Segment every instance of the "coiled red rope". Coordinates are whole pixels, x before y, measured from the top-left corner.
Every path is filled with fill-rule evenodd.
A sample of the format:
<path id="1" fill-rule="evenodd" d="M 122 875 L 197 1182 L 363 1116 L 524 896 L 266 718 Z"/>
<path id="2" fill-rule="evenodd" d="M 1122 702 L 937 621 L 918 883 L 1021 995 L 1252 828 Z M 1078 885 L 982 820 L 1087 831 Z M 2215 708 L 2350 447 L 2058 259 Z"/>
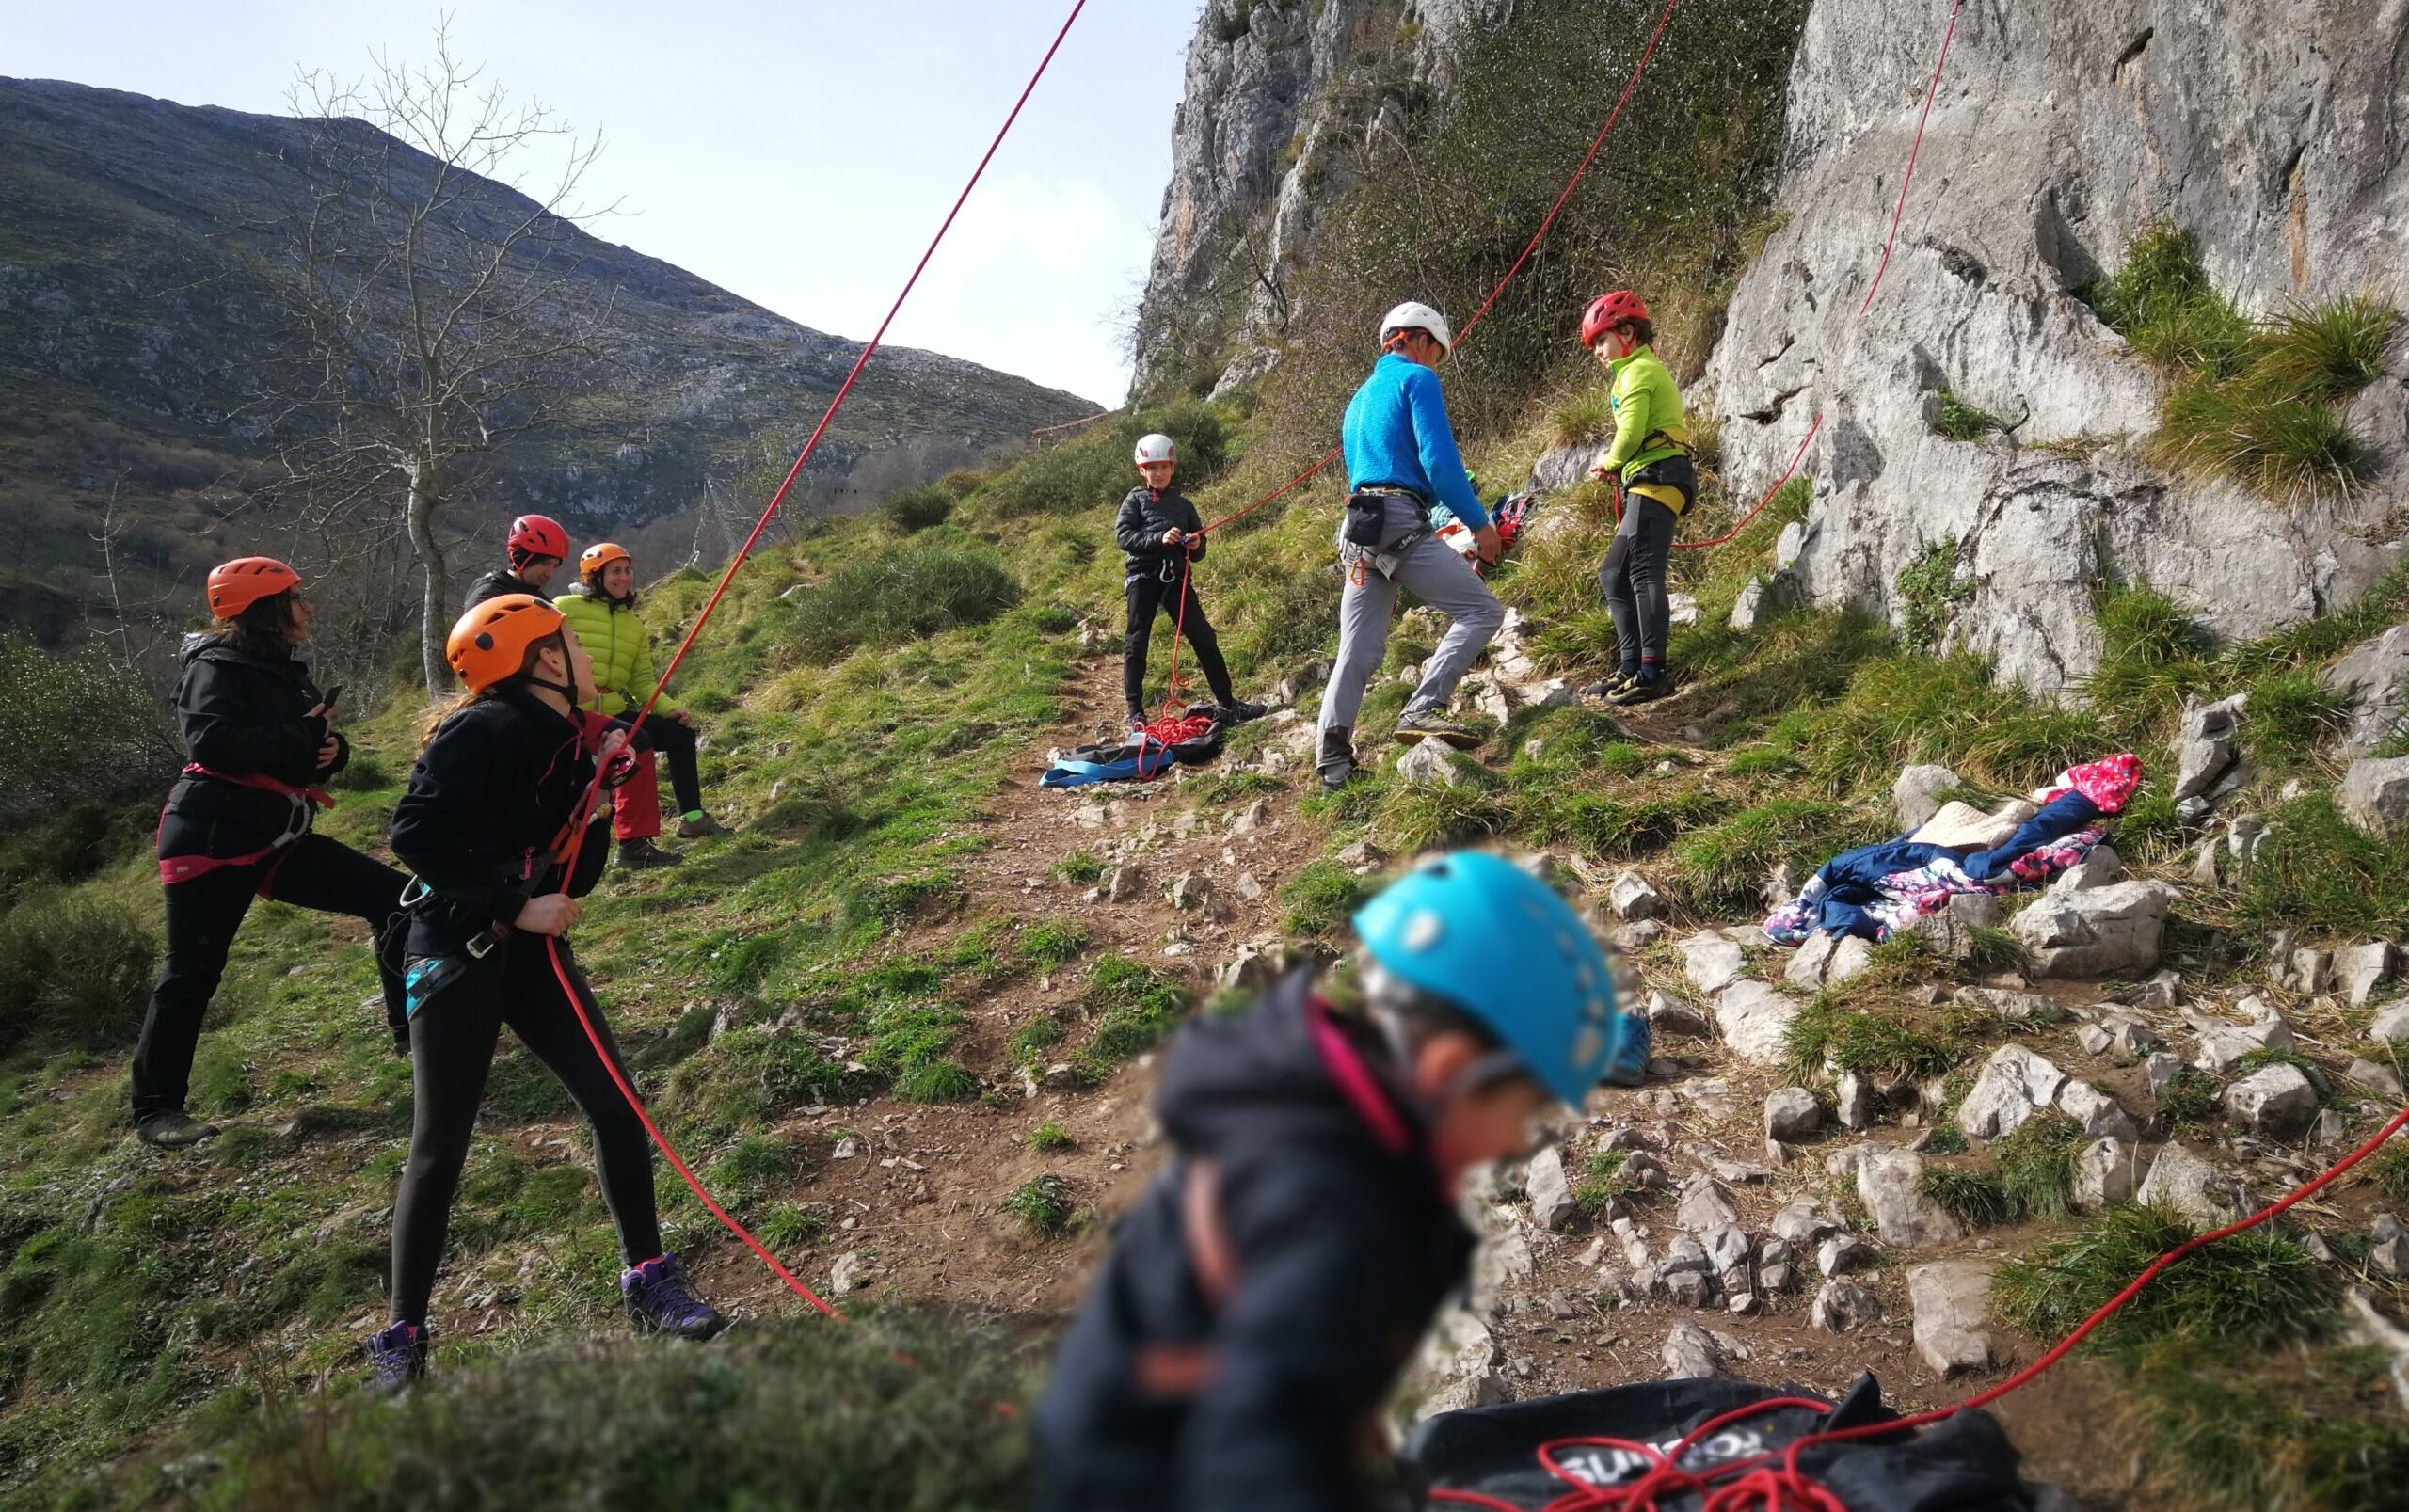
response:
<path id="1" fill-rule="evenodd" d="M 1905 168 L 1899 196 L 1886 243 L 1872 281 L 1857 314 L 1860 319 L 1871 305 L 1887 274 L 1896 242 L 1929 117 L 1965 0 L 1954 0 Z M 1712 539 L 1673 543 L 1676 549 L 1701 549 L 1728 543 L 1754 522 L 1796 471 L 1826 418 L 1820 411 L 1812 420 L 1792 460 L 1753 508 L 1727 532 Z"/>
<path id="2" fill-rule="evenodd" d="M 751 532 L 732 560 L 627 730 L 630 741 L 720 604 L 734 577 L 747 560 L 933 258 L 1084 8 L 1086 0 L 1077 1 L 885 317 L 850 371 Z M 650 1116 L 642 1100 L 604 1042 L 566 964 L 558 936 L 545 940 L 552 969 L 595 1051 L 657 1148 L 702 1204 L 792 1292 L 826 1316 L 840 1317 L 841 1313 L 806 1285 L 714 1200 Z M 574 826 L 568 851 L 562 864 L 564 877 L 574 872 L 586 827 L 582 821 Z M 584 801 L 581 820 L 591 811 L 600 792 L 600 770 Z"/>

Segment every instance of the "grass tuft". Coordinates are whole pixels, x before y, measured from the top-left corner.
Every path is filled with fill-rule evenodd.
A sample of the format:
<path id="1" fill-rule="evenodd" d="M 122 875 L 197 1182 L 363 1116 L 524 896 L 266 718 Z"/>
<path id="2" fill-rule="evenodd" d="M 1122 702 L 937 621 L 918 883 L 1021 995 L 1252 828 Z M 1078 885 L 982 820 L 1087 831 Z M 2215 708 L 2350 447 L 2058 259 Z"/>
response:
<path id="1" fill-rule="evenodd" d="M 1347 927 L 1348 918 L 1377 888 L 1373 880 L 1355 876 L 1351 869 L 1325 857 L 1307 863 L 1282 890 L 1281 896 L 1289 905 L 1284 918 L 1284 930 L 1292 937 L 1308 939 L 1334 936 Z"/>
<path id="2" fill-rule="evenodd" d="M 1024 1141 L 1029 1149 L 1039 1154 L 1051 1154 L 1068 1151 L 1076 1146 L 1077 1140 L 1060 1122 L 1049 1120 L 1039 1124 L 1027 1135 Z"/>
<path id="3" fill-rule="evenodd" d="M 2263 1230 L 2247 1231 L 2194 1253 L 2168 1269 L 2089 1337 L 2085 1347 L 2112 1347 L 2146 1341 L 2180 1329 L 2235 1349 L 2316 1335 L 2331 1326 L 2332 1285 L 2298 1243 Z M 2003 1315 L 2035 1338 L 2060 1338 L 2114 1296 L 2161 1254 L 2192 1237 L 2194 1231 L 2176 1215 L 2153 1205 L 2114 1208 L 2087 1228 L 2002 1265 L 1992 1294 Z"/>
<path id="4" fill-rule="evenodd" d="M 1059 1235 L 1069 1228 L 1074 1213 L 1072 1191 L 1068 1180 L 1057 1174 L 1048 1173 L 1033 1177 L 1013 1189 L 999 1204 L 999 1211 L 1017 1221 L 1033 1233 L 1043 1236 Z"/>

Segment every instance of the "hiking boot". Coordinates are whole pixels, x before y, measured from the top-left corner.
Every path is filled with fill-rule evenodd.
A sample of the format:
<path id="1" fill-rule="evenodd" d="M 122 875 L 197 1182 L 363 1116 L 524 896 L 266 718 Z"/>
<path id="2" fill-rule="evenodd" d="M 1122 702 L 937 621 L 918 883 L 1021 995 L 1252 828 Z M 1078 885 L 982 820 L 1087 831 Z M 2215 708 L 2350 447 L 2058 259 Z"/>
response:
<path id="1" fill-rule="evenodd" d="M 1651 1047 L 1651 1030 L 1650 1021 L 1643 1015 L 1620 1014 L 1623 1035 L 1615 1054 L 1601 1075 L 1602 1084 L 1620 1088 L 1637 1088 L 1645 1083 Z"/>
<path id="2" fill-rule="evenodd" d="M 1619 707 L 1628 707 L 1655 701 L 1671 695 L 1677 690 L 1674 679 L 1668 671 L 1660 671 L 1652 676 L 1644 674 L 1627 684 L 1619 691 L 1608 696 L 1607 703 Z"/>
<path id="3" fill-rule="evenodd" d="M 678 820 L 675 834 L 681 838 L 696 838 L 729 836 L 736 833 L 705 812 L 697 817 L 682 817 Z"/>
<path id="4" fill-rule="evenodd" d="M 1593 683 L 1583 687 L 1578 691 L 1582 696 L 1600 699 L 1608 699 L 1624 690 L 1636 678 L 1636 673 L 1619 670 Z"/>
<path id="5" fill-rule="evenodd" d="M 1321 791 L 1326 795 L 1335 792 L 1355 775 L 1358 770 L 1357 757 L 1351 743 L 1351 729 L 1348 727 L 1333 727 L 1322 733 L 1316 764 L 1321 784 Z"/>
<path id="6" fill-rule="evenodd" d="M 1233 724 L 1242 724 L 1261 718 L 1269 711 L 1267 705 L 1240 700 L 1233 700 L 1219 706 L 1227 722 Z"/>
<path id="7" fill-rule="evenodd" d="M 638 1333 L 664 1332 L 696 1342 L 710 1339 L 729 1326 L 726 1317 L 693 1295 L 674 1256 L 664 1255 L 622 1273 L 620 1281 L 629 1315 Z"/>
<path id="8" fill-rule="evenodd" d="M 682 857 L 660 848 L 650 837 L 620 841 L 612 864 L 617 869 L 632 871 L 672 867 L 681 864 Z"/>
<path id="9" fill-rule="evenodd" d="M 1144 733 L 1150 722 L 1147 716 L 1141 712 L 1132 712 L 1126 718 L 1125 724 L 1125 732 L 1134 737 Z"/>
<path id="10" fill-rule="evenodd" d="M 199 1122 L 180 1108 L 152 1112 L 138 1120 L 136 1132 L 138 1139 L 146 1145 L 163 1149 L 183 1149 L 216 1136 L 221 1132 L 215 1125 Z"/>
<path id="11" fill-rule="evenodd" d="M 395 1322 L 367 1340 L 371 1377 L 369 1390 L 375 1394 L 392 1395 L 425 1378 L 428 1369 L 429 1335 L 424 1326 Z"/>
<path id="12" fill-rule="evenodd" d="M 1410 712 L 1401 717 L 1395 729 L 1395 738 L 1398 744 L 1410 745 L 1425 739 L 1438 739 L 1460 750 L 1472 750 L 1483 743 L 1481 737 L 1472 730 L 1448 721 L 1432 709 L 1417 712 Z"/>

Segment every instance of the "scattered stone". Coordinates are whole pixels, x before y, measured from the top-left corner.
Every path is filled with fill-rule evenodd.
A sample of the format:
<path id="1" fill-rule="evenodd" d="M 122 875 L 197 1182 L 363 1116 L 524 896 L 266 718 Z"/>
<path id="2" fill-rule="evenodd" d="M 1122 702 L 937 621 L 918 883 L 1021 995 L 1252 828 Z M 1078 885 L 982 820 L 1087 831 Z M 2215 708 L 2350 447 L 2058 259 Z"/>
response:
<path id="1" fill-rule="evenodd" d="M 2178 895 L 2172 885 L 2157 882 L 2130 881 L 2077 892 L 2048 892 L 2014 917 L 2011 927 L 2032 954 L 2035 972 L 2044 977 L 2090 977 L 2128 974 L 2154 968 L 2159 963 L 2167 909 Z"/>
<path id="2" fill-rule="evenodd" d="M 1854 1234 L 1839 1233 L 1825 1239 L 1816 1251 L 1818 1269 L 1827 1278 L 1868 1269 L 1879 1264 L 1880 1252 L 1877 1247 Z"/>
<path id="3" fill-rule="evenodd" d="M 1410 1373 L 1414 1382 L 1430 1383 L 1430 1389 L 1421 1394 L 1417 1414 L 1426 1417 L 1443 1411 L 1496 1405 L 1504 1400 L 1505 1391 L 1499 1369 L 1504 1358 L 1488 1326 L 1474 1313 L 1462 1307 L 1449 1307 L 1426 1337 Z"/>
<path id="4" fill-rule="evenodd" d="M 2369 1264 L 2377 1273 L 2395 1279 L 2409 1279 L 2409 1236 L 2396 1234 L 2372 1248 L 2369 1252 Z"/>
<path id="5" fill-rule="evenodd" d="M 1700 1272 L 1666 1273 L 1663 1281 L 1668 1298 L 1679 1305 L 1697 1310 L 1711 1306 L 1716 1295 L 1715 1282 L 1711 1274 Z"/>
<path id="6" fill-rule="evenodd" d="M 1804 990 L 1811 991 L 1820 986 L 1838 944 L 1838 937 L 1818 930 L 1801 943 L 1787 963 L 1783 975 L 1788 982 Z"/>
<path id="7" fill-rule="evenodd" d="M 1175 879 L 1171 887 L 1169 896 L 1173 907 L 1177 910 L 1188 911 L 1203 908 L 1209 900 L 1211 890 L 1210 881 L 1201 873 L 1186 873 Z"/>
<path id="8" fill-rule="evenodd" d="M 2344 995 L 2351 1007 L 2364 1006 L 2380 985 L 2393 975 L 2397 957 L 2394 947 L 2389 942 L 2380 941 L 2343 948 L 2334 953 L 2332 963 L 2332 987 Z"/>
<path id="9" fill-rule="evenodd" d="M 2394 626 L 2376 638 L 2361 644 L 2323 675 L 2324 688 L 2351 701 L 2352 721 L 2337 748 L 2339 756 L 2363 756 L 2382 743 L 2401 722 L 2409 696 L 2409 626 Z"/>
<path id="10" fill-rule="evenodd" d="M 1357 840 L 1343 848 L 1336 853 L 1336 861 L 1350 867 L 1360 866 L 1377 866 L 1388 860 L 1388 852 L 1367 840 Z"/>
<path id="11" fill-rule="evenodd" d="M 2114 1038 L 2109 1030 L 2098 1025 L 2089 1025 L 2080 1031 L 2077 1037 L 2078 1042 L 2085 1053 L 2096 1057 L 2106 1056 L 2114 1046 Z"/>
<path id="12" fill-rule="evenodd" d="M 1477 767 L 1470 759 L 1460 755 L 1444 741 L 1423 739 L 1395 761 L 1394 771 L 1400 779 L 1414 784 L 1461 787 L 1476 783 Z"/>
<path id="13" fill-rule="evenodd" d="M 1664 896 L 1636 871 L 1625 871 L 1615 879 L 1609 890 L 1609 905 L 1618 917 L 1626 920 L 1652 919 L 1660 915 L 1664 907 Z"/>
<path id="14" fill-rule="evenodd" d="M 1141 868 L 1134 864 L 1125 864 L 1114 868 L 1106 883 L 1106 899 L 1112 902 L 1127 902 L 1136 899 L 1140 895 L 1143 874 Z"/>
<path id="15" fill-rule="evenodd" d="M 1525 1182 L 1533 1222 L 1542 1230 L 1554 1231 L 1568 1227 L 1578 1211 L 1564 1170 L 1560 1150 L 1553 1144 L 1531 1158 L 1526 1171 Z"/>
<path id="16" fill-rule="evenodd" d="M 2080 863 L 2063 872 L 2050 883 L 2052 890 L 2063 892 L 2083 891 L 2110 885 L 2123 879 L 2126 871 L 2121 858 L 2112 846 L 2103 843 L 2095 847 Z"/>
<path id="17" fill-rule="evenodd" d="M 2265 1066 L 2229 1086 L 2223 1098 L 2229 1113 L 2255 1130 L 2279 1139 L 2295 1138 L 2305 1132 L 2318 1111 L 2319 1096 L 2308 1077 L 2297 1067 L 2283 1062 Z"/>
<path id="18" fill-rule="evenodd" d="M 2377 1014 L 2371 1024 L 2367 1036 L 2369 1041 L 2384 1043 L 2409 1042 L 2409 1002 L 2393 1006 Z"/>
<path id="19" fill-rule="evenodd" d="M 2021 1045 L 2003 1044 L 1988 1058 L 1957 1112 L 1956 1122 L 1961 1131 L 1973 1138 L 1991 1139 L 2012 1133 L 2041 1108 L 2051 1106 L 2068 1078 L 2048 1060 Z"/>
<path id="20" fill-rule="evenodd" d="M 2337 806 L 2350 822 L 2370 834 L 2385 835 L 2409 821 L 2409 756 L 2385 759 L 2363 758 L 2353 762 L 2336 794 Z"/>
<path id="21" fill-rule="evenodd" d="M 1723 1356 L 1715 1340 L 1706 1330 L 1685 1319 L 1674 1324 L 1664 1344 L 1661 1356 L 1669 1380 L 1715 1377 L 1722 1374 Z"/>
<path id="22" fill-rule="evenodd" d="M 1743 978 L 1745 956 L 1741 946 L 1719 931 L 1709 931 L 1686 937 L 1677 944 L 1685 958 L 1685 978 L 1700 995 L 1711 998 Z"/>
<path id="23" fill-rule="evenodd" d="M 2129 1141 L 2138 1140 L 2140 1132 L 2135 1120 L 2108 1093 L 2090 1083 L 2070 1078 L 2061 1090 L 2057 1102 L 2058 1109 L 2082 1126 L 2083 1134 L 2093 1138 L 2112 1138 Z"/>
<path id="24" fill-rule="evenodd" d="M 1900 829 L 1910 832 L 1920 829 L 1940 809 L 1945 794 L 1965 786 L 1959 776 L 1946 767 L 1929 764 L 1906 766 L 1894 782 L 1892 796 L 1894 811 Z"/>
<path id="25" fill-rule="evenodd" d="M 1983 1263 L 1958 1260 L 1934 1263 L 1912 1267 L 1906 1273 L 1916 1347 L 1927 1365 L 1945 1377 L 1989 1367 L 1992 1346 L 1986 1329 L 1989 1318 L 1990 1267 Z"/>
<path id="26" fill-rule="evenodd" d="M 2343 1074 L 2346 1081 L 2365 1090 L 2397 1102 L 2405 1095 L 2402 1081 L 2393 1069 L 2360 1058 L 2353 1061 Z"/>
<path id="27" fill-rule="evenodd" d="M 2224 1024 L 2210 1025 L 2203 1028 L 2195 1043 L 2193 1063 L 2201 1070 L 2221 1076 L 2247 1056 L 2258 1050 L 2289 1050 L 2296 1043 L 2288 1023 L 2278 1015 L 2272 1014 L 2242 1025 Z M 2259 1001 L 2255 998 L 2246 998 L 2243 1006 Z"/>
<path id="28" fill-rule="evenodd" d="M 2004 925 L 2006 916 L 2001 899 L 1991 894 L 1953 894 L 1939 910 L 1923 915 L 1907 926 L 1907 931 L 1922 939 L 1930 952 L 1954 960 L 1964 960 L 1972 954 L 1977 944 L 1976 928 L 1997 928 Z"/>
<path id="29" fill-rule="evenodd" d="M 1796 1249 L 1803 1249 L 1814 1246 L 1818 1240 L 1834 1232 L 1838 1225 L 1819 1210 L 1812 1202 L 1802 1201 L 1791 1203 L 1776 1213 L 1771 1225 L 1774 1234 Z"/>
<path id="30" fill-rule="evenodd" d="M 2346 1125 L 2339 1109 L 2322 1108 L 2318 1115 L 2312 1136 L 2313 1142 L 2321 1147 L 2334 1146 L 2342 1143 L 2346 1130 Z"/>
<path id="31" fill-rule="evenodd" d="M 2188 880 L 2194 888 L 2211 891 L 2220 885 L 2221 878 L 2218 844 L 2212 841 L 2201 845 L 2188 874 Z"/>
<path id="32" fill-rule="evenodd" d="M 1874 1119 L 1874 1100 L 1870 1087 L 1863 1077 L 1853 1072 L 1845 1072 L 1839 1078 L 1835 1093 L 1835 1110 L 1838 1121 L 1843 1127 L 1853 1131 L 1861 1131 L 1871 1126 Z"/>
<path id="33" fill-rule="evenodd" d="M 2163 1047 L 2164 1042 L 2150 1026 L 2139 1019 L 2119 1015 L 2105 1021 L 2103 1027 L 2112 1034 L 2114 1049 L 2119 1055 L 2136 1058 Z"/>
<path id="34" fill-rule="evenodd" d="M 2162 1100 L 2187 1068 L 2181 1058 L 2168 1052 L 2157 1052 L 2146 1056 L 2144 1064 L 2149 1092 L 2154 1102 Z"/>
<path id="35" fill-rule="evenodd" d="M 833 1264 L 829 1282 L 830 1295 L 834 1297 L 845 1296 L 865 1286 L 878 1275 L 876 1267 L 867 1260 L 860 1249 L 843 1251 Z"/>
<path id="36" fill-rule="evenodd" d="M 1766 1098 L 1763 1112 L 1764 1132 L 1769 1138 L 1792 1142 L 1801 1141 L 1814 1135 L 1823 1125 L 1823 1110 L 1813 1092 L 1804 1088 L 1791 1087 L 1775 1091 Z"/>
<path id="37" fill-rule="evenodd" d="M 1751 1248 L 1747 1233 L 1734 1224 L 1715 1230 L 1704 1237 L 1704 1247 L 1715 1275 L 1731 1289 L 1745 1289 L 1748 1280 Z"/>
<path id="38" fill-rule="evenodd" d="M 1705 1039 L 1712 1031 L 1712 1026 L 1702 1015 L 1660 991 L 1651 991 L 1648 996 L 1645 1011 L 1652 1032 L 1657 1035 L 1673 1035 Z"/>
<path id="39" fill-rule="evenodd" d="M 2134 1195 L 2139 1202 L 2162 1204 L 2201 1225 L 2222 1222 L 2234 1205 L 2234 1183 L 2179 1143 L 2170 1143 L 2161 1149 Z"/>
<path id="40" fill-rule="evenodd" d="M 1763 983 L 1745 979 L 1730 983 L 1715 1002 L 1715 1022 L 1725 1044 L 1741 1059 L 1759 1065 L 1778 1066 L 1787 1059 L 1786 1042 L 1789 1028 L 1798 1011 L 1797 1001 Z"/>
<path id="41" fill-rule="evenodd" d="M 2236 738 L 2245 695 L 2239 695 L 2210 705 L 2187 695 L 2178 750 L 2178 772 L 2173 795 L 2178 804 L 2191 799 L 2205 799 L 2218 784 L 2229 774 L 2239 761 Z"/>
<path id="42" fill-rule="evenodd" d="M 1707 1233 L 1718 1229 L 1737 1224 L 1740 1215 L 1729 1193 L 1720 1184 L 1711 1180 L 1699 1180 L 1687 1187 L 1676 1210 L 1675 1221 L 1683 1229 L 1694 1233 Z"/>
<path id="43" fill-rule="evenodd" d="M 1877 1233 L 1884 1244 L 1900 1249 L 1963 1238 L 1964 1231 L 1954 1218 L 1922 1193 L 1923 1160 L 1910 1152 L 1869 1148 L 1856 1168 L 1859 1197 L 1875 1222 Z"/>
<path id="44" fill-rule="evenodd" d="M 1842 939 L 1833 947 L 1825 974 L 1825 981 L 1828 986 L 1843 983 L 1860 975 L 1873 965 L 1873 945 L 1860 937 L 1852 935 Z"/>
<path id="45" fill-rule="evenodd" d="M 1796 1266 L 1787 1262 L 1760 1267 L 1758 1281 L 1761 1290 L 1768 1294 L 1782 1295 L 1795 1290 L 1799 1282 L 1799 1272 Z"/>
<path id="46" fill-rule="evenodd" d="M 2130 1141 L 2112 1137 L 2097 1139 L 2077 1154 L 2072 1180 L 2072 1203 L 2078 1212 L 2088 1214 L 2132 1200 L 2135 1181 L 2134 1154 Z"/>
<path id="47" fill-rule="evenodd" d="M 1763 1310 L 1763 1303 L 1754 1291 L 1745 1291 L 1731 1295 L 1727 1301 L 1727 1310 L 1735 1315 L 1751 1316 L 1759 1314 Z"/>
<path id="48" fill-rule="evenodd" d="M 1811 1313 L 1811 1321 L 1815 1328 L 1833 1334 L 1847 1334 L 1881 1316 L 1879 1305 L 1873 1296 L 1857 1283 L 1843 1279 L 1833 1279 L 1826 1281 L 1815 1296 Z"/>

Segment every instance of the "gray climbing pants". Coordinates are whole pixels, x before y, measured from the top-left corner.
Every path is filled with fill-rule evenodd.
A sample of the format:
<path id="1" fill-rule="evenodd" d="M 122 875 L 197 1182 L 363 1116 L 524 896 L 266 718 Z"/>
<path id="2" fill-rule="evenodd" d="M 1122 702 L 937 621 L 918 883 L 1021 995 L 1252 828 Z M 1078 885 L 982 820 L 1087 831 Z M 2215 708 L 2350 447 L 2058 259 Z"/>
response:
<path id="1" fill-rule="evenodd" d="M 1462 555 L 1427 534 L 1399 552 L 1365 560 L 1358 571 L 1359 549 L 1342 545 L 1342 561 L 1348 575 L 1340 604 L 1340 644 L 1332 678 L 1319 711 L 1319 731 L 1353 728 L 1365 691 L 1383 660 L 1396 593 L 1402 588 L 1452 620 L 1404 709 L 1410 714 L 1444 708 L 1463 676 L 1503 623 L 1505 611 Z M 1391 500 L 1392 508 L 1412 521 L 1415 512 L 1410 501 Z"/>

